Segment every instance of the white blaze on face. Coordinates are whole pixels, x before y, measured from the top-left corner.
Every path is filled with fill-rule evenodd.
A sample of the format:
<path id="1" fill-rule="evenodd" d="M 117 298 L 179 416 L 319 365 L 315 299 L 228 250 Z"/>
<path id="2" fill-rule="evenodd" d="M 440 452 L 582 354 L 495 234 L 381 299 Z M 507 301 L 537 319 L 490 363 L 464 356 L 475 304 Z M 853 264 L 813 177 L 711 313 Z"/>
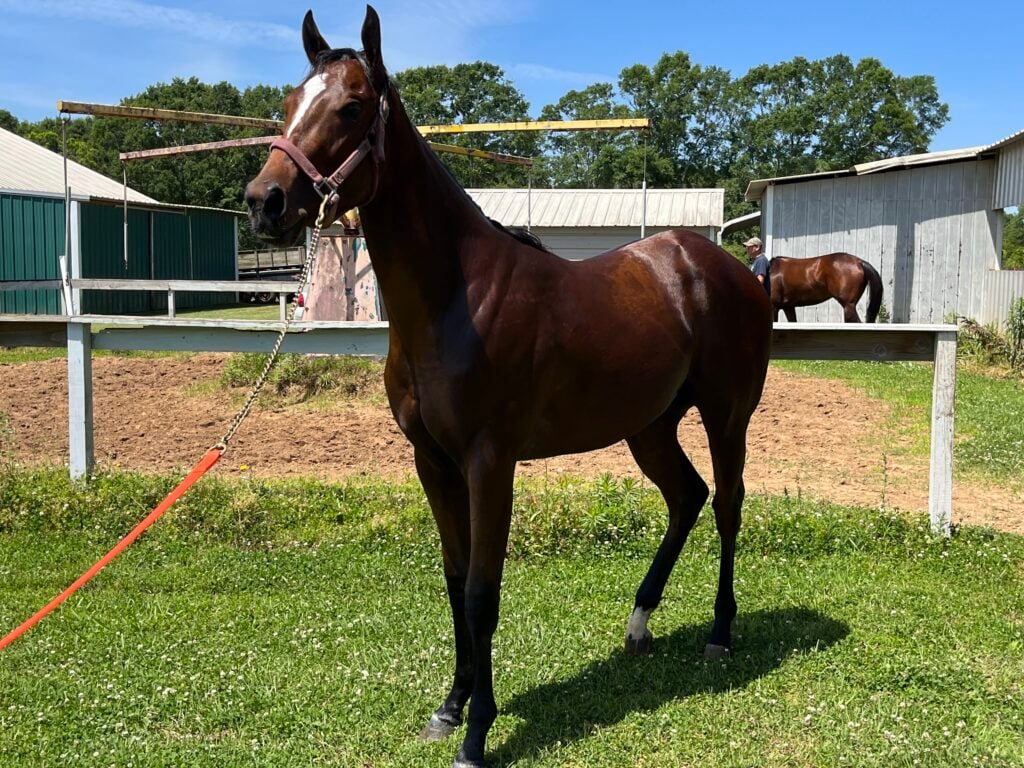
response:
<path id="1" fill-rule="evenodd" d="M 316 100 L 326 89 L 327 85 L 326 83 L 327 77 L 326 73 L 322 73 L 308 80 L 302 86 L 303 91 L 300 103 L 293 116 L 285 132 L 285 137 L 290 138 L 292 134 Z"/>

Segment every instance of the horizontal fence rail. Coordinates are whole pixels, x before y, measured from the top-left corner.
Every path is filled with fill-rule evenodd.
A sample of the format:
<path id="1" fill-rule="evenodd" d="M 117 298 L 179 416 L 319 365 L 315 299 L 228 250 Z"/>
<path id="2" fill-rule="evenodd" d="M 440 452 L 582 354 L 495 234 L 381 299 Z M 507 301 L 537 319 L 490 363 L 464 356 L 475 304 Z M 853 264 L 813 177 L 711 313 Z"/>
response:
<path id="1" fill-rule="evenodd" d="M 72 278 L 67 282 L 71 290 L 124 290 L 167 293 L 167 315 L 173 319 L 176 314 L 175 294 L 179 292 L 270 294 L 278 294 L 279 316 L 282 321 L 287 313 L 287 297 L 300 290 L 301 286 L 295 281 L 242 280 L 129 279 L 110 278 Z M 0 292 L 40 289 L 63 289 L 66 285 L 60 280 L 42 280 L 38 281 L 0 281 Z"/>
<path id="2" fill-rule="evenodd" d="M 0 346 L 68 347 L 69 353 L 69 402 L 71 441 L 70 470 L 76 478 L 92 471 L 92 426 L 91 349 L 210 352 L 269 352 L 284 323 L 280 321 L 89 315 L 67 316 L 0 315 Z M 949 534 L 952 511 L 952 463 L 957 326 L 953 325 L 886 325 L 783 323 L 774 325 L 772 359 L 800 359 L 934 362 L 929 507 L 932 529 L 938 533 Z M 388 352 L 389 327 L 387 322 L 295 322 L 281 345 L 284 352 L 383 357 Z M 163 281 L 167 283 L 185 282 L 194 291 L 193 281 Z M 235 285 L 232 281 L 213 281 Z"/>

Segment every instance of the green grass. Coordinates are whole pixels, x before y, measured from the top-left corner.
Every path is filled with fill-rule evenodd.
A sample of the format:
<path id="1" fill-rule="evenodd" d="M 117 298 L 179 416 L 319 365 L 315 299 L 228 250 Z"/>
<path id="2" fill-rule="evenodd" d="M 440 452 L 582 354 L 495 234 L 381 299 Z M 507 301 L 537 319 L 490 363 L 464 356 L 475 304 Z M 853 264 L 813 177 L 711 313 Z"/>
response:
<path id="1" fill-rule="evenodd" d="M 957 374 L 954 465 L 958 472 L 979 473 L 991 479 L 1018 485 L 1024 478 L 1024 381 L 1008 378 L 994 378 L 959 366 Z M 926 454 L 930 440 L 932 367 L 927 364 L 812 361 L 780 361 L 772 364 L 784 370 L 824 379 L 838 380 L 861 390 L 870 396 L 884 400 L 893 407 L 894 425 L 912 438 L 913 450 Z"/>
<path id="2" fill-rule="evenodd" d="M 205 318 L 251 320 L 280 320 L 280 308 L 276 301 L 270 304 L 242 304 L 203 310 L 181 310 L 176 313 L 178 317 L 187 318 Z"/>
<path id="3" fill-rule="evenodd" d="M 591 483 L 530 484 L 520 487 L 494 660 L 500 714 L 489 741 L 491 766 L 1020 765 L 1024 755 L 1024 539 L 968 528 L 950 541 L 931 538 L 923 520 L 786 498 L 750 498 L 739 545 L 734 659 L 708 664 L 699 656 L 709 628 L 717 569 L 717 540 L 708 513 L 701 517 L 654 619 L 655 655 L 635 660 L 620 652 L 626 617 L 664 525 L 660 504 L 649 488 L 607 480 Z M 367 480 L 347 484 L 205 481 L 158 525 L 56 613 L 0 655 L 0 765 L 448 766 L 460 738 L 424 745 L 414 737 L 450 684 L 451 630 L 433 524 L 419 488 Z M 12 627 L 77 576 L 166 491 L 172 479 L 104 474 L 88 486 L 71 487 L 59 472 L 0 472 L 0 627 Z"/>
<path id="4" fill-rule="evenodd" d="M 280 355 L 268 379 L 270 393 L 304 401 L 321 396 L 320 400 L 355 399 L 380 405 L 387 401 L 383 385 L 383 362 L 375 359 L 349 356 L 309 356 L 285 353 Z M 263 370 L 268 355 L 255 353 L 233 354 L 225 364 L 219 383 L 226 388 L 249 388 Z"/>

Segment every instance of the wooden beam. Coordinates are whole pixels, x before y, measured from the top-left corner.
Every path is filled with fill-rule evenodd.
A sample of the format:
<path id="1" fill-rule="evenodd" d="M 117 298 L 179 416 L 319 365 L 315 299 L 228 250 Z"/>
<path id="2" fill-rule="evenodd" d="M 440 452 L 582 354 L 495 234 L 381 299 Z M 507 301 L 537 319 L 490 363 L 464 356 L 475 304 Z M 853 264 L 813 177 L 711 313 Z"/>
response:
<path id="1" fill-rule="evenodd" d="M 929 491 L 929 512 L 931 528 L 934 533 L 949 536 L 952 513 L 953 454 L 954 442 L 954 414 L 956 366 L 957 332 L 953 330 L 934 334 L 934 360 Z"/>
<path id="2" fill-rule="evenodd" d="M 183 291 L 229 293 L 240 291 L 249 292 L 294 292 L 300 287 L 296 281 L 254 281 L 160 279 L 79 278 L 71 279 L 72 287 L 79 290 L 124 290 L 161 292 L 166 291 Z"/>
<path id="3" fill-rule="evenodd" d="M 174 121 L 281 130 L 284 121 L 206 113 L 191 112 L 143 107 L 106 105 L 95 103 L 58 100 L 57 110 L 62 113 L 159 121 Z M 645 130 L 650 128 L 650 120 L 646 118 L 560 121 L 531 121 L 419 126 L 421 135 L 470 133 L 477 132 L 555 131 L 606 130 Z"/>
<path id="4" fill-rule="evenodd" d="M 632 119 L 584 120 L 562 121 L 533 121 L 419 126 L 418 129 L 422 135 L 475 133 L 484 132 L 560 131 L 609 130 L 646 130 L 650 128 L 650 120 L 646 118 L 634 118 Z"/>
<path id="5" fill-rule="evenodd" d="M 92 368 L 92 332 L 90 324 L 69 323 L 67 325 L 67 358 L 69 410 L 69 469 L 72 480 L 80 480 L 92 473 L 94 461 Z"/>
<path id="6" fill-rule="evenodd" d="M 60 113 L 88 115 L 157 121 L 172 121 L 279 130 L 283 125 L 282 121 L 266 119 L 204 113 L 190 112 L 143 107 L 106 105 L 59 100 L 56 107 Z"/>
<path id="7" fill-rule="evenodd" d="M 497 163 L 529 167 L 533 167 L 533 159 L 525 157 L 505 154 L 447 144 L 440 144 L 432 142 L 426 142 L 436 152 L 453 154 L 490 161 Z"/>
<path id="8" fill-rule="evenodd" d="M 119 159 L 123 162 L 173 156 L 192 153 L 242 147 L 269 145 L 280 136 L 274 135 L 185 145 L 119 153 Z M 428 142 L 429 147 L 437 152 L 455 154 L 499 163 L 531 167 L 534 162 L 529 158 L 446 144 Z"/>
<path id="9" fill-rule="evenodd" d="M 122 162 L 171 156 L 192 153 L 242 147 L 261 146 L 268 145 L 280 136 L 274 135 L 192 144 L 119 153 L 119 158 Z"/>

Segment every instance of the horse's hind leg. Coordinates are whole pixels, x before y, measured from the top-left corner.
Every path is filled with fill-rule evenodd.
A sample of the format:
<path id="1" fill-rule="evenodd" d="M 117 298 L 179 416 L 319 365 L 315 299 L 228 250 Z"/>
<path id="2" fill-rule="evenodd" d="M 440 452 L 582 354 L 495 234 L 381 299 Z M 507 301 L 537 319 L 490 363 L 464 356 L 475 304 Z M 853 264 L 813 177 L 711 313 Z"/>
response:
<path id="1" fill-rule="evenodd" d="M 743 479 L 746 451 L 746 432 L 750 417 L 715 418 L 713 410 L 703 414 L 715 476 L 715 493 L 712 503 L 721 543 L 720 571 L 713 628 L 709 642 L 705 649 L 705 658 L 716 659 L 729 655 L 731 646 L 731 625 L 736 613 L 736 604 L 733 590 L 735 547 L 741 520 L 741 509 L 745 491 Z"/>
<path id="2" fill-rule="evenodd" d="M 445 456 L 438 451 L 428 451 L 418 447 L 415 452 L 416 467 L 438 528 L 441 539 L 445 578 L 452 612 L 455 643 L 455 668 L 453 684 L 448 695 L 432 716 L 420 735 L 421 739 L 431 741 L 443 738 L 451 734 L 462 721 L 462 713 L 473 687 L 474 677 L 472 648 L 465 608 L 465 587 L 470 557 L 470 534 L 468 488 L 458 468 Z"/>
<path id="3" fill-rule="evenodd" d="M 797 322 L 797 316 L 794 307 L 788 306 L 783 308 L 786 317 L 788 322 Z"/>
<path id="4" fill-rule="evenodd" d="M 856 308 L 856 301 L 842 304 L 844 315 L 844 322 L 849 323 L 860 323 L 861 321 Z"/>
<path id="5" fill-rule="evenodd" d="M 662 417 L 637 435 L 627 441 L 633 455 L 644 474 L 659 488 L 666 502 L 669 513 L 669 521 L 667 530 L 646 576 L 637 591 L 634 610 L 629 621 L 625 643 L 627 652 L 637 655 L 649 652 L 652 637 L 647 628 L 648 618 L 660 602 L 666 583 L 684 544 L 708 496 L 708 488 L 678 443 L 677 432 L 681 410 Z"/>

